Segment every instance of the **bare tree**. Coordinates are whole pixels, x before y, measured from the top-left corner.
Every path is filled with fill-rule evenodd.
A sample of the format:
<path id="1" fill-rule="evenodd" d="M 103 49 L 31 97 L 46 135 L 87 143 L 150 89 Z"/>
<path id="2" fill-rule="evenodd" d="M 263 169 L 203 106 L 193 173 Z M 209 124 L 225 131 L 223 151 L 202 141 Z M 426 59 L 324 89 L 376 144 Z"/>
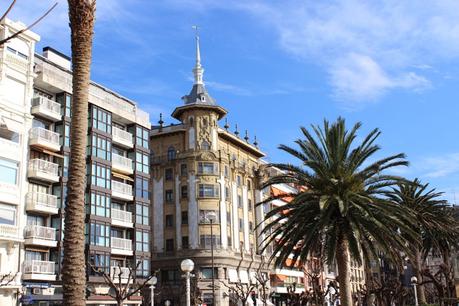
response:
<path id="1" fill-rule="evenodd" d="M 25 28 L 9 36 L 4 39 L 0 40 L 0 48 L 6 43 L 10 40 L 14 38 L 33 27 L 46 17 L 57 5 L 57 1 L 55 4 L 48 9 L 45 13 L 35 20 L 35 21 Z M 10 13 L 17 1 L 18 0 L 13 0 L 7 9 L 0 18 L 0 24 L 3 23 L 8 14 Z"/>
<path id="2" fill-rule="evenodd" d="M 4 287 L 7 286 L 14 281 L 19 272 L 14 273 L 12 272 L 5 274 L 0 274 L 0 287 Z"/>
<path id="3" fill-rule="evenodd" d="M 145 288 L 150 285 L 149 281 L 156 275 L 158 271 L 156 271 L 150 275 L 147 279 L 142 279 L 144 280 L 138 283 L 136 277 L 136 273 L 142 261 L 138 261 L 135 267 L 123 267 L 120 265 L 117 266 L 112 276 L 110 272 L 108 274 L 100 268 L 96 268 L 92 263 L 88 263 L 92 271 L 99 275 L 103 277 L 105 284 L 108 285 L 111 290 L 109 291 L 108 296 L 112 297 L 116 301 L 118 306 L 122 306 L 124 302 L 133 296 L 140 292 Z M 128 269 L 128 274 L 124 273 L 122 268 Z"/>

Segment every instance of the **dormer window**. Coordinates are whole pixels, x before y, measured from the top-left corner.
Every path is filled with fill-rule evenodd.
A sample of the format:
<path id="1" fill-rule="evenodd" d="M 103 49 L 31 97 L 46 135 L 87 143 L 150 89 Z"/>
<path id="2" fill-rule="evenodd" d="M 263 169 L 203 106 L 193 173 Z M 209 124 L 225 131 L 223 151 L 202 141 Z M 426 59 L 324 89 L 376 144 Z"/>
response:
<path id="1" fill-rule="evenodd" d="M 206 101 L 205 96 L 201 96 L 201 101 L 204 102 Z"/>

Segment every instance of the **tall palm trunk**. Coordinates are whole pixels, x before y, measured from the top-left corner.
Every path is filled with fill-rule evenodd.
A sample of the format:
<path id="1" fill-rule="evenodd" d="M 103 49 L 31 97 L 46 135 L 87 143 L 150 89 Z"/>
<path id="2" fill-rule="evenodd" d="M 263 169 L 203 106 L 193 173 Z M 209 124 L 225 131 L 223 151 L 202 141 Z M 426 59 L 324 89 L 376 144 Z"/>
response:
<path id="1" fill-rule="evenodd" d="M 349 247 L 348 239 L 342 233 L 338 239 L 336 251 L 336 257 L 338 272 L 339 291 L 340 301 L 340 305 L 345 306 L 352 306 L 352 296 L 350 280 L 351 274 L 350 258 Z"/>
<path id="2" fill-rule="evenodd" d="M 422 273 L 422 256 L 420 251 L 419 248 L 416 248 L 415 253 L 415 261 L 414 266 L 415 264 L 415 273 L 418 280 L 418 284 L 420 284 L 421 285 L 416 285 L 419 302 L 421 305 L 427 303 L 426 298 L 424 285 L 421 284 L 422 282 L 423 278 Z"/>
<path id="3" fill-rule="evenodd" d="M 70 155 L 67 204 L 65 210 L 65 218 L 64 253 L 62 273 L 63 287 L 63 299 L 64 305 L 74 306 L 85 305 L 85 287 L 86 283 L 85 264 L 85 255 L 84 250 L 85 246 L 84 225 L 85 212 L 84 207 L 86 164 L 86 148 L 88 113 L 88 103 L 93 34 L 95 15 L 95 0 L 68 0 L 71 35 L 72 62 L 73 68 L 73 86 L 71 135 Z"/>

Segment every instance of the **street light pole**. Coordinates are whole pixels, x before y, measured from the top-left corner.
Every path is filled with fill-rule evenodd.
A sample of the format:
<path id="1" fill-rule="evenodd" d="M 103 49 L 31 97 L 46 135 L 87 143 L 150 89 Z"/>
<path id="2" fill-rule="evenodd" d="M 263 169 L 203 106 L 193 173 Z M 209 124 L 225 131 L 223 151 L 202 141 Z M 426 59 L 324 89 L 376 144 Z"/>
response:
<path id="1" fill-rule="evenodd" d="M 212 274 L 212 288 L 213 306 L 217 305 L 216 304 L 215 297 L 215 285 L 214 266 L 214 247 L 213 228 L 213 218 L 210 218 L 211 236 L 211 256 Z"/>
<path id="2" fill-rule="evenodd" d="M 411 282 L 412 284 L 414 289 L 415 305 L 415 306 L 419 306 L 417 292 L 417 278 L 418 277 L 414 276 L 411 278 Z"/>
<path id="3" fill-rule="evenodd" d="M 186 259 L 181 262 L 181 269 L 184 273 L 185 271 L 186 283 L 186 306 L 191 306 L 191 301 L 190 282 L 191 272 L 193 271 L 194 267 L 194 262 L 190 259 Z"/>
<path id="4" fill-rule="evenodd" d="M 154 292 L 155 286 L 157 283 L 157 278 L 154 276 L 153 276 L 150 281 L 151 287 L 151 306 L 154 306 Z"/>

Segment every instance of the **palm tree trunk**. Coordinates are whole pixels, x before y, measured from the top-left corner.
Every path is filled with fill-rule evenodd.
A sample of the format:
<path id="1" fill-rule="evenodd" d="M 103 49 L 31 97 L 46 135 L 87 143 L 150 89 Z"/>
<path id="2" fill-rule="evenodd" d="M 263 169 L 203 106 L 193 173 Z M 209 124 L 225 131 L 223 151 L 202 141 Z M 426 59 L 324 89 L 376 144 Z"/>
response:
<path id="1" fill-rule="evenodd" d="M 350 261 L 349 246 L 347 238 L 342 233 L 338 239 L 336 251 L 336 256 L 338 272 L 339 291 L 340 299 L 340 306 L 352 306 L 352 296 L 350 280 L 351 274 Z"/>
<path id="2" fill-rule="evenodd" d="M 70 306 L 85 305 L 85 287 L 86 283 L 85 262 L 85 249 L 84 222 L 85 214 L 84 205 L 85 196 L 86 154 L 87 124 L 91 58 L 95 11 L 95 0 L 68 0 L 71 35 L 72 62 L 73 68 L 73 86 L 72 111 L 70 155 L 67 204 L 65 210 L 65 218 L 64 253 L 62 273 L 63 295 L 63 304 Z"/>
<path id="3" fill-rule="evenodd" d="M 418 284 L 421 284 L 423 279 L 422 272 L 422 261 L 420 249 L 416 248 L 415 253 L 415 273 L 418 280 Z M 426 298 L 424 285 L 418 285 L 417 288 L 418 297 L 419 301 L 419 304 L 426 304 Z"/>

